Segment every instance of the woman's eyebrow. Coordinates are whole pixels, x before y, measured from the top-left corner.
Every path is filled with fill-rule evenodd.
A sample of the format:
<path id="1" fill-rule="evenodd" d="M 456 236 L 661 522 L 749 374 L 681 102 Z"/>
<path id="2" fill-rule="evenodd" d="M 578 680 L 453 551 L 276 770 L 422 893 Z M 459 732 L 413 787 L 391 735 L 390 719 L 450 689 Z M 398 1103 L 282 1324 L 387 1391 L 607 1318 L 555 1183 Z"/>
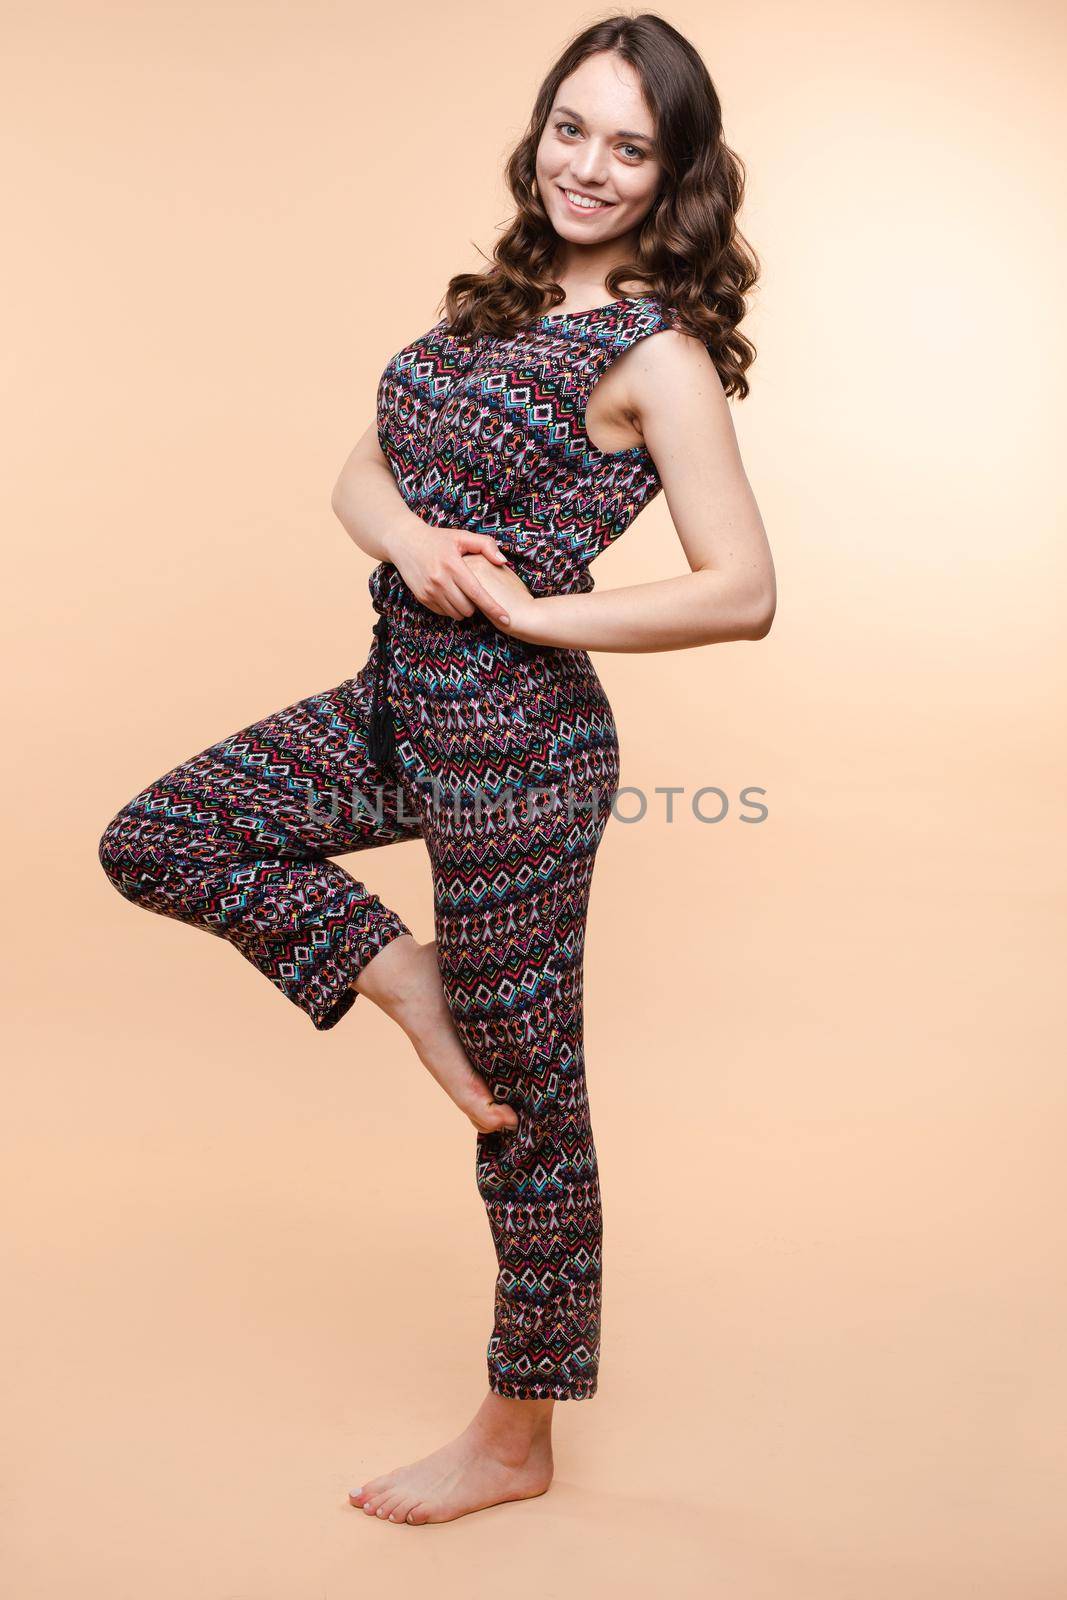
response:
<path id="1" fill-rule="evenodd" d="M 654 142 L 652 135 L 632 130 L 616 130 L 615 137 L 627 137 L 640 139 L 650 143 Z M 553 114 L 565 114 L 574 118 L 578 121 L 584 121 L 578 112 L 565 106 L 558 106 L 553 109 Z"/>

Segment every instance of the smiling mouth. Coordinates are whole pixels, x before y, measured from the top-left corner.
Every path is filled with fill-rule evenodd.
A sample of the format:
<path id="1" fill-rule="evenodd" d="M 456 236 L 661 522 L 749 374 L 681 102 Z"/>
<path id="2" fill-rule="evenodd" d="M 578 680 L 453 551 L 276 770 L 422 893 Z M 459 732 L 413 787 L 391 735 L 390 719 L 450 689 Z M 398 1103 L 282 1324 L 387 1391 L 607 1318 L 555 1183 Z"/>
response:
<path id="1" fill-rule="evenodd" d="M 608 208 L 615 203 L 599 200 L 582 194 L 578 191 L 568 189 L 563 186 L 557 186 L 573 209 L 585 212 L 593 212 Z"/>

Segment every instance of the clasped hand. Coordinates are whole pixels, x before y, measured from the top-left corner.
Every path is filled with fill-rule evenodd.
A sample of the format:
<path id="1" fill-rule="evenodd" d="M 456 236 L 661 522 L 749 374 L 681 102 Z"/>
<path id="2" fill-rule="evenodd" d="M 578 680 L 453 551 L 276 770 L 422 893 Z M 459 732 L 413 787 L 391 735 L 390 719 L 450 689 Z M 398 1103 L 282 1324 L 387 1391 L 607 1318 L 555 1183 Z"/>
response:
<path id="1" fill-rule="evenodd" d="M 390 558 L 411 591 L 421 603 L 437 613 L 457 618 L 471 616 L 476 608 L 503 631 L 520 636 L 531 625 L 536 599 L 507 561 L 493 537 L 454 528 L 434 528 L 414 518 L 415 523 L 394 536 Z"/>

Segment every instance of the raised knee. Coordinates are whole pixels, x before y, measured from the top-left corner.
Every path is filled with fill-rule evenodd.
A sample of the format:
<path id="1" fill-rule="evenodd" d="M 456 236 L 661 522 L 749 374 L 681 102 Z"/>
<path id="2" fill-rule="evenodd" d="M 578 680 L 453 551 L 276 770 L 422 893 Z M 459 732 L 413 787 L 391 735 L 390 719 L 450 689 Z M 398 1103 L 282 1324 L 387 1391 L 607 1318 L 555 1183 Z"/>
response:
<path id="1" fill-rule="evenodd" d="M 127 898 L 134 898 L 138 875 L 135 856 L 132 846 L 132 821 L 127 808 L 123 808 L 111 820 L 101 835 L 98 845 L 98 857 L 100 864 L 109 880 L 117 890 Z"/>

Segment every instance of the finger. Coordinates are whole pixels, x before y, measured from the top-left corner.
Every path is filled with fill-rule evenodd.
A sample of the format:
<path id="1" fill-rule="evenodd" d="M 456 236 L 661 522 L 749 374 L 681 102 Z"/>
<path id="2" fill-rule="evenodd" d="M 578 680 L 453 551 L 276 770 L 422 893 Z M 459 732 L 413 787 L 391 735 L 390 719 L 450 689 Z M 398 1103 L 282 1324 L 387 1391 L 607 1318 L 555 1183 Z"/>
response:
<path id="1" fill-rule="evenodd" d="M 465 552 L 480 553 L 502 565 L 508 565 L 507 558 L 492 536 L 463 532 L 459 537 Z"/>
<path id="2" fill-rule="evenodd" d="M 421 603 L 437 615 L 447 616 L 455 620 L 458 614 L 446 596 L 443 584 L 438 583 L 433 590 L 420 597 Z"/>
<path id="3" fill-rule="evenodd" d="M 465 592 L 478 608 L 493 621 L 507 625 L 511 620 L 505 604 L 495 599 L 478 581 L 469 571 L 464 574 L 463 587 Z"/>
<path id="4" fill-rule="evenodd" d="M 490 559 L 501 565 L 508 565 L 507 557 L 491 536 L 481 536 L 481 550 Z"/>
<path id="5" fill-rule="evenodd" d="M 442 592 L 450 605 L 454 608 L 451 614 L 458 618 L 464 618 L 471 615 L 473 608 L 470 604 L 464 591 L 459 583 L 450 578 L 442 581 Z"/>

